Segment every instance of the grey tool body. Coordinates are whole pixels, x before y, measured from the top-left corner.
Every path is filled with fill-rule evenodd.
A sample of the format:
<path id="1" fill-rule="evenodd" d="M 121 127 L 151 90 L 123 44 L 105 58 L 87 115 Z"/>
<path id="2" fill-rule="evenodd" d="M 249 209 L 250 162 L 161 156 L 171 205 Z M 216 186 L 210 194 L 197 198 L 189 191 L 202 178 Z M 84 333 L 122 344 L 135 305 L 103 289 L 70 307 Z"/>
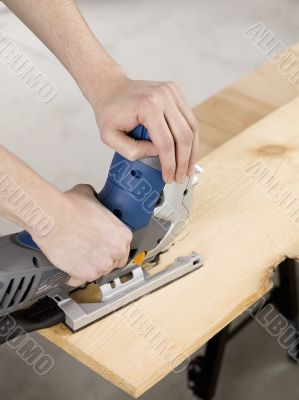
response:
<path id="1" fill-rule="evenodd" d="M 58 287 L 64 284 L 68 278 L 67 274 L 54 267 L 43 253 L 23 246 L 16 241 L 16 234 L 4 236 L 0 238 L 0 317 L 21 308 L 23 308 L 31 304 L 36 300 L 52 293 L 54 294 Z"/>

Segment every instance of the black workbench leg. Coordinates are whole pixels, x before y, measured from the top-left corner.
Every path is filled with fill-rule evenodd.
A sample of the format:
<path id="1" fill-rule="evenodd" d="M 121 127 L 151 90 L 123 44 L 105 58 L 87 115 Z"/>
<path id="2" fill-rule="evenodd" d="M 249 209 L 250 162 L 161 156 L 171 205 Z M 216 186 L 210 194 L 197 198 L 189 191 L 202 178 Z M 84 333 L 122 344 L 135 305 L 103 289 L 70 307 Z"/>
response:
<path id="1" fill-rule="evenodd" d="M 210 400 L 214 397 L 216 390 L 225 348 L 229 335 L 229 326 L 227 326 L 210 340 L 207 344 L 204 356 L 199 356 L 192 360 L 188 369 L 188 386 L 195 396 L 203 400 Z"/>
<path id="2" fill-rule="evenodd" d="M 287 259 L 279 266 L 279 278 L 280 282 L 279 289 L 279 301 L 277 305 L 280 311 L 289 321 L 293 326 L 295 328 L 294 333 L 293 343 L 297 343 L 297 346 L 292 351 L 290 357 L 291 360 L 298 362 L 299 356 L 299 312 L 298 301 L 297 274 L 296 272 L 297 264 L 294 259 Z"/>

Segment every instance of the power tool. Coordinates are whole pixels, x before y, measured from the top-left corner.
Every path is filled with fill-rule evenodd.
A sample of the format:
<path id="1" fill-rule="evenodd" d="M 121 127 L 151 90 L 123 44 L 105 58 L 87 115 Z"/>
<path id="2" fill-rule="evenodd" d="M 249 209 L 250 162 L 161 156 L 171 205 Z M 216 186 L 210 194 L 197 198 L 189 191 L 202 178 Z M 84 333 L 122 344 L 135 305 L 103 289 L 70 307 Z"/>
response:
<path id="1" fill-rule="evenodd" d="M 154 291 L 203 266 L 202 258 L 195 252 L 178 258 L 165 270 L 154 273 L 155 268 L 159 263 L 159 255 L 168 250 L 183 229 L 190 213 L 194 188 L 198 182 L 197 173 L 201 172 L 201 168 L 196 166 L 194 175 L 186 178 L 183 184 L 174 183 L 166 185 L 163 181 L 159 157 L 149 157 L 134 161 L 129 161 L 116 152 L 113 158 L 105 185 L 97 196 L 98 200 L 130 228 L 133 234 L 128 262 L 122 269 L 116 269 L 96 281 L 101 295 L 96 303 L 79 303 L 73 297 L 73 292 L 79 289 L 67 285 L 68 275 L 54 266 L 41 251 L 30 235 L 25 231 L 0 238 L 0 343 L 16 337 L 17 333 L 7 336 L 1 334 L 11 317 L 26 333 L 52 326 L 60 322 L 64 323 L 74 332 L 81 329 L 145 295 Z M 150 140 L 149 133 L 143 125 L 139 125 L 129 135 L 136 140 Z M 150 272 L 145 266 L 152 266 Z"/>

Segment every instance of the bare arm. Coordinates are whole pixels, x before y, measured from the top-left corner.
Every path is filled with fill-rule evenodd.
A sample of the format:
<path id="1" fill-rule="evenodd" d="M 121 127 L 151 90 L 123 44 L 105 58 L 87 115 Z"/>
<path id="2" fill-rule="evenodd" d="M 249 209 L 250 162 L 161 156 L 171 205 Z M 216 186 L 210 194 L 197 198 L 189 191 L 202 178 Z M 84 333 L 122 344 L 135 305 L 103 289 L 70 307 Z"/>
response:
<path id="1" fill-rule="evenodd" d="M 95 83 L 99 85 L 106 83 L 109 78 L 113 79 L 114 75 L 124 76 L 124 73 L 119 65 L 111 58 L 98 41 L 79 12 L 73 1 L 69 0 L 29 0 L 23 1 L 17 0 L 4 0 L 3 2 L 15 14 L 36 34 L 55 55 L 71 74 L 86 97 L 91 101 L 96 92 L 95 87 Z"/>
<path id="2" fill-rule="evenodd" d="M 130 80 L 119 66 L 104 50 L 89 28 L 72 0 L 4 0 L 5 4 L 48 46 L 69 71 L 94 109 L 102 140 L 118 152 L 130 159 L 159 154 L 165 181 L 170 183 L 174 178 L 179 182 L 183 181 L 187 173 L 191 175 L 198 152 L 198 126 L 193 114 L 187 105 L 176 84 Z M 81 185 L 66 193 L 61 192 L 43 179 L 1 146 L 0 154 L 0 215 L 17 223 L 30 232 L 37 243 L 54 264 L 71 275 L 71 283 L 76 285 L 84 281 L 91 281 L 114 268 L 123 266 L 127 259 L 132 236 L 130 231 L 111 213 L 100 205 L 95 198 L 92 187 Z M 37 228 L 36 219 L 28 217 L 28 213 L 21 214 L 18 207 L 13 206 L 14 192 L 4 185 L 11 181 L 17 187 L 21 188 L 37 208 L 49 217 L 49 225 L 44 225 L 42 232 Z M 154 143 L 136 142 L 125 134 L 141 123 L 146 126 Z"/>
<path id="3" fill-rule="evenodd" d="M 198 125 L 180 90 L 174 82 L 159 82 L 137 81 L 130 80 L 119 65 L 110 57 L 93 34 L 81 15 L 73 0 L 28 0 L 24 1 L 3 0 L 6 5 L 41 39 L 65 66 L 77 82 L 83 93 L 94 109 L 103 142 L 129 159 L 135 159 L 146 156 L 159 154 L 162 166 L 164 180 L 169 183 L 174 179 L 179 182 L 183 182 L 187 174 L 192 174 L 198 155 Z M 136 142 L 125 134 L 141 123 L 146 126 L 154 144 L 143 142 Z"/>
<path id="4" fill-rule="evenodd" d="M 15 222 L 30 233 L 35 241 L 54 265 L 68 273 L 71 277 L 70 284 L 76 286 L 87 281 L 92 281 L 116 267 L 124 266 L 128 258 L 131 233 L 119 220 L 96 200 L 93 189 L 88 185 L 80 185 L 65 193 L 60 191 L 37 174 L 29 167 L 6 149 L 0 145 L 0 216 Z"/>
<path id="5" fill-rule="evenodd" d="M 57 211 L 56 202 L 60 203 L 63 198 L 62 193 L 52 185 L 43 179 L 28 166 L 7 150 L 0 144 L 0 215 L 5 218 L 10 220 L 35 235 L 43 236 L 53 229 L 53 219 L 57 219 Z M 47 219 L 48 226 L 44 225 L 39 231 L 38 223 L 43 216 L 45 223 Z"/>

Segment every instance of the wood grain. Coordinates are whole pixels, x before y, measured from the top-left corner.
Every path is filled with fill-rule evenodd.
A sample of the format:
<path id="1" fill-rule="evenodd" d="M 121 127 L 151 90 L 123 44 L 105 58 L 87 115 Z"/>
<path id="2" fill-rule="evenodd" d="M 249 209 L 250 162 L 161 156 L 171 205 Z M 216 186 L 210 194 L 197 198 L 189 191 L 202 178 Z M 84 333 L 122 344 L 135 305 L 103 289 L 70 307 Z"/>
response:
<path id="1" fill-rule="evenodd" d="M 43 335 L 80 361 L 136 398 L 161 379 L 206 342 L 210 338 L 247 308 L 272 287 L 272 269 L 287 256 L 294 257 L 299 256 L 299 226 L 297 220 L 297 201 L 299 206 L 299 183 L 298 177 L 299 155 L 299 99 L 295 99 L 200 160 L 205 169 L 198 187 L 188 235 L 162 257 L 162 265 L 168 265 L 175 257 L 197 251 L 204 257 L 205 267 L 146 297 L 76 334 L 72 334 L 62 325 L 42 331 Z M 201 120 L 205 153 L 221 144 L 289 99 L 296 96 L 297 90 L 277 74 L 274 65 L 268 64 L 249 75 L 246 86 L 246 78 L 196 108 L 196 114 Z M 278 80 L 279 94 L 274 88 L 276 83 L 271 79 Z"/>
<path id="2" fill-rule="evenodd" d="M 288 80 L 280 71 L 275 63 L 267 62 L 228 87 L 211 97 L 194 108 L 195 115 L 200 123 L 201 129 L 201 143 L 200 148 L 201 156 L 208 154 L 210 151 L 218 147 L 237 134 L 241 132 L 273 111 L 285 104 L 299 95 L 299 89 L 292 85 Z M 299 58 L 299 42 L 288 50 Z"/>

